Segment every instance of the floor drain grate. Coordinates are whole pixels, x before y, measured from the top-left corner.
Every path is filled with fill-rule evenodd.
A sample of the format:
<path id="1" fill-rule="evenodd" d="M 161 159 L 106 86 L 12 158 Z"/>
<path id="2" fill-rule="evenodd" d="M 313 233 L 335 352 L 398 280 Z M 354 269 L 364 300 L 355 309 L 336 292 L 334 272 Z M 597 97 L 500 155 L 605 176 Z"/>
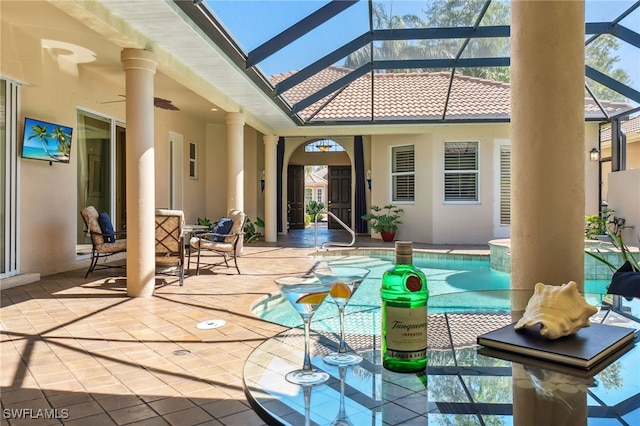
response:
<path id="1" fill-rule="evenodd" d="M 181 350 L 177 350 L 172 353 L 173 355 L 178 356 L 182 356 L 190 354 L 190 351 L 188 350 L 184 350 L 185 349 Z"/>
<path id="2" fill-rule="evenodd" d="M 209 320 L 198 323 L 196 326 L 197 329 L 207 330 L 219 328 L 225 325 L 227 321 L 220 319 L 211 319 L 213 320 Z"/>

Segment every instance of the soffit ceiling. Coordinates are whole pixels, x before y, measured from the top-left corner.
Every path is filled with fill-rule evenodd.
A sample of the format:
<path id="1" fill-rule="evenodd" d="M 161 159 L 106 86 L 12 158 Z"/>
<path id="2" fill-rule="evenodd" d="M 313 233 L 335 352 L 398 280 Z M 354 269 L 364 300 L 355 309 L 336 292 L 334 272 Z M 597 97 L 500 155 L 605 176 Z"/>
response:
<path id="1" fill-rule="evenodd" d="M 123 47 L 133 47 L 144 44 L 114 24 L 113 19 L 107 19 L 108 15 L 97 10 L 89 11 L 85 9 L 91 2 L 46 1 L 38 2 L 1 0 L 0 5 L 0 15 L 3 27 L 3 49 L 11 51 L 2 67 L 4 73 L 9 69 L 23 69 L 21 81 L 27 86 L 39 87 L 45 77 L 42 68 L 42 56 L 50 56 L 64 73 L 91 82 L 94 75 L 99 75 L 113 83 L 108 85 L 95 85 L 92 96 L 78 98 L 78 106 L 90 110 L 121 116 L 120 110 L 125 105 L 125 78 L 120 56 Z M 176 107 L 193 116 L 209 122 L 224 122 L 224 112 L 220 106 L 201 96 L 186 86 L 177 82 L 170 67 L 165 67 L 154 75 L 154 89 L 158 108 Z M 3 77 L 16 78 L 8 73 Z M 13 59 L 16 64 L 9 64 Z M 213 113 L 212 108 L 219 109 Z"/>
<path id="2" fill-rule="evenodd" d="M 270 129 L 284 129 L 293 127 L 293 123 L 279 107 L 224 55 L 220 48 L 207 37 L 188 19 L 177 5 L 170 1 L 144 0 L 133 1 L 111 0 L 98 0 L 107 10 L 98 14 L 99 18 L 108 24 L 112 14 L 118 18 L 117 22 L 121 27 L 116 29 L 130 39 L 131 43 L 122 47 L 131 47 L 146 48 L 155 52 L 158 63 L 158 69 L 195 92 L 219 106 L 226 112 L 242 112 L 246 114 L 247 123 L 264 133 L 271 133 Z"/>

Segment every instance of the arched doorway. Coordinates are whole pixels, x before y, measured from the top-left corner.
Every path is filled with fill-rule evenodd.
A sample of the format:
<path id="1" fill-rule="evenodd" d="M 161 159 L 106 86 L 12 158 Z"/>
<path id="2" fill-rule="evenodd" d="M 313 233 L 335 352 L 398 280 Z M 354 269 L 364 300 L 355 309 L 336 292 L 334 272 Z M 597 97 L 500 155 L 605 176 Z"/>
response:
<path id="1" fill-rule="evenodd" d="M 287 216 L 289 229 L 303 229 L 310 219 L 306 217 L 306 206 L 311 201 L 321 201 L 329 211 L 350 227 L 352 222 L 351 214 L 352 208 L 352 168 L 351 159 L 347 152 L 340 142 L 332 139 L 323 138 L 306 141 L 297 148 L 291 155 L 287 168 Z M 343 229 L 330 215 L 327 223 L 330 229 Z M 326 183 L 318 182 L 317 171 L 321 171 L 321 175 L 326 176 Z"/>

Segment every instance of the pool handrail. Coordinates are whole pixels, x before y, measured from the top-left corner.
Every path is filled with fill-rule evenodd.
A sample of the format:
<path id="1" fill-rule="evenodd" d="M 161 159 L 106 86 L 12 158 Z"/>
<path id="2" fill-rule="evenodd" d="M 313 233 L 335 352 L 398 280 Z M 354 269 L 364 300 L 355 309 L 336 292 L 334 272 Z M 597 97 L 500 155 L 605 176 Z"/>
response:
<path id="1" fill-rule="evenodd" d="M 341 220 L 335 215 L 331 212 L 327 210 L 324 210 L 317 213 L 314 218 L 315 227 L 314 234 L 314 249 L 318 251 L 318 217 L 322 215 L 322 214 L 326 214 L 330 216 L 337 222 L 346 230 L 350 233 L 352 239 L 350 243 L 335 242 L 325 241 L 320 245 L 320 249 L 326 249 L 328 245 L 339 247 L 350 247 L 354 245 L 356 239 L 355 232 Z"/>

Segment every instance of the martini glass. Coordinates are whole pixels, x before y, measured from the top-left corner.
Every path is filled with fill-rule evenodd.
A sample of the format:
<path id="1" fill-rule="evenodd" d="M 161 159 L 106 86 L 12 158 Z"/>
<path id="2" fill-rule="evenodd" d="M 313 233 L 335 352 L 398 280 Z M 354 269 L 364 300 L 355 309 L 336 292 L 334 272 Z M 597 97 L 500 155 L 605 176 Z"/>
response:
<path id="1" fill-rule="evenodd" d="M 352 267 L 322 267 L 314 270 L 314 274 L 324 283 L 332 284 L 330 294 L 338 307 L 340 327 L 340 335 L 338 351 L 325 355 L 324 362 L 331 365 L 341 366 L 354 365 L 362 362 L 362 357 L 354 352 L 348 351 L 346 346 L 344 332 L 344 312 L 348 302 L 359 286 L 369 273 L 368 269 Z"/>
<path id="2" fill-rule="evenodd" d="M 329 374 L 318 370 L 313 370 L 309 353 L 310 325 L 311 319 L 316 310 L 326 297 L 331 289 L 331 284 L 324 283 L 314 276 L 290 276 L 276 279 L 275 281 L 281 291 L 300 315 L 303 321 L 304 327 L 304 359 L 302 369 L 295 370 L 288 373 L 284 378 L 291 383 L 310 386 L 323 383 L 329 379 Z"/>

